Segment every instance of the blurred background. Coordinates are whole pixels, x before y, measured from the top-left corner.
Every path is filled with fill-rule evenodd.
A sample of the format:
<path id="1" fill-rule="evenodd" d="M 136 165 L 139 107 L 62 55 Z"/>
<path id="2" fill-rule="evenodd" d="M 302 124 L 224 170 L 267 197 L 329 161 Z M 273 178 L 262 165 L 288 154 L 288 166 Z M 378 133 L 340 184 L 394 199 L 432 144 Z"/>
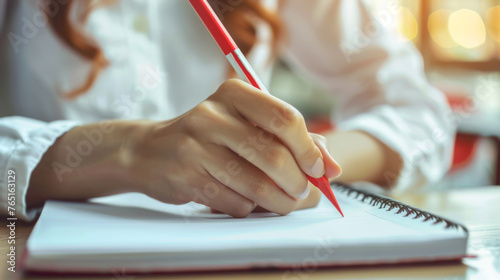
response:
<path id="1" fill-rule="evenodd" d="M 400 41 L 413 44 L 418 48 L 424 58 L 427 76 L 431 83 L 445 93 L 454 112 L 458 130 L 454 150 L 453 166 L 444 180 L 431 188 L 468 188 L 489 185 L 500 185 L 500 0 L 365 0 L 376 18 L 388 10 L 389 5 L 400 5 L 399 14 L 393 16 L 394 20 L 385 21 L 383 25 L 388 27 Z M 335 102 L 304 78 L 295 76 L 282 64 L 275 69 L 271 89 L 274 94 L 297 107 L 305 115 L 310 131 L 320 132 L 335 126 L 328 120 Z"/>

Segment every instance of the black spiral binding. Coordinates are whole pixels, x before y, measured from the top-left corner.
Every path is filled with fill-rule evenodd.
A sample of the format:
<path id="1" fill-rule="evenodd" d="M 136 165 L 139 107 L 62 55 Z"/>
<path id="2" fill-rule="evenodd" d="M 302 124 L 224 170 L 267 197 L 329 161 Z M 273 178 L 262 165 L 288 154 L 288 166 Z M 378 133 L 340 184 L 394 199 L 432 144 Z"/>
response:
<path id="1" fill-rule="evenodd" d="M 405 213 L 405 218 L 411 215 L 415 215 L 413 219 L 424 217 L 423 222 L 434 221 L 434 224 L 445 223 L 447 228 L 461 229 L 468 233 L 468 231 L 466 227 L 460 224 L 456 223 L 444 218 L 430 213 L 420 209 L 416 208 L 395 200 L 385 197 L 379 196 L 363 190 L 355 189 L 350 186 L 337 182 L 333 182 L 331 186 L 350 196 L 354 193 L 354 198 L 358 199 L 369 204 L 373 206 L 378 206 L 379 209 L 386 208 L 387 211 L 390 211 L 399 208 L 396 214 Z"/>

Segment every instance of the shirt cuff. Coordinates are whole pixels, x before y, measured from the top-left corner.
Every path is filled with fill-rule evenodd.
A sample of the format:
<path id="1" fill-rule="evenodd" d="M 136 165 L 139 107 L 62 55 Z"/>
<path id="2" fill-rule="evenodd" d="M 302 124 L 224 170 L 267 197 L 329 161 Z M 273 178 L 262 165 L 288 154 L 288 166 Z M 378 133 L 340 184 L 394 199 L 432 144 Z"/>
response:
<path id="1" fill-rule="evenodd" d="M 77 125 L 77 122 L 69 121 L 56 121 L 36 128 L 29 133 L 29 137 L 22 137 L 25 139 L 18 139 L 16 144 L 9 157 L 2 173 L 6 175 L 9 170 L 15 171 L 15 217 L 27 221 L 32 221 L 42 209 L 35 209 L 27 210 L 26 199 L 26 195 L 28 190 L 31 174 L 40 161 L 45 152 L 53 145 L 57 138 Z M 7 209 L 9 205 L 7 199 L 0 201 L 2 208 Z"/>
<path id="2" fill-rule="evenodd" d="M 399 129 L 395 129 L 394 125 L 386 119 L 388 117 L 375 114 L 366 113 L 349 119 L 338 124 L 338 129 L 344 131 L 354 131 L 352 130 L 362 131 L 371 135 L 401 156 L 402 164 L 398 173 L 388 171 L 384 173 L 384 178 L 391 192 L 402 192 L 409 189 L 418 188 L 426 185 L 428 176 L 424 176 L 421 169 L 422 165 L 421 160 L 423 157 L 416 154 L 422 151 L 415 149 L 414 140 L 410 135 L 403 135 Z M 429 177 L 440 177 L 441 175 L 437 175 Z M 439 169 L 437 165 L 433 167 Z M 433 168 L 431 165 L 429 168 Z"/>

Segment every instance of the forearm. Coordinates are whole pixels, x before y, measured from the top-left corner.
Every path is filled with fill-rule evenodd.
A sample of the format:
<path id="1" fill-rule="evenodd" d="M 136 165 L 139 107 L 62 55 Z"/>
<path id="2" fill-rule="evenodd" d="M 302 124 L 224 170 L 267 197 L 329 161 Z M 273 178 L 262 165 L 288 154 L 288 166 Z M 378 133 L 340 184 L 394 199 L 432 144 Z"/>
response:
<path id="1" fill-rule="evenodd" d="M 135 138 L 130 135 L 137 135 L 138 122 L 116 121 L 108 121 L 76 127 L 59 137 L 44 155 L 31 176 L 26 200 L 28 207 L 34 207 L 41 206 L 46 199 L 81 200 L 131 191 L 135 188 L 129 177 L 129 172 L 126 172 L 127 161 L 131 160 Z"/>
<path id="2" fill-rule="evenodd" d="M 364 181 L 371 182 L 386 188 L 390 188 L 389 182 L 386 178 L 386 174 L 399 174 L 401 166 L 401 160 L 399 155 L 384 144 L 372 136 L 364 132 L 358 131 L 342 131 L 327 134 L 328 146 L 330 152 L 342 168 L 342 175 L 335 180 L 347 183 L 358 181 Z"/>

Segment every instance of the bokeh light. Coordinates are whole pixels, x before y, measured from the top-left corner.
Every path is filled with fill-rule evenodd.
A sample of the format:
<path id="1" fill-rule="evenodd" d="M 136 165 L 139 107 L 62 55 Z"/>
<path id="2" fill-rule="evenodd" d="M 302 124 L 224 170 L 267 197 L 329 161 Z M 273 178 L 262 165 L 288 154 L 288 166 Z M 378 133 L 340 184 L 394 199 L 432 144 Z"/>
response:
<path id="1" fill-rule="evenodd" d="M 443 9 L 439 9 L 431 14 L 428 19 L 428 27 L 429 33 L 432 39 L 439 47 L 446 49 L 455 47 L 457 45 L 451 36 L 449 32 L 448 25 L 448 19 L 452 12 L 449 10 Z"/>
<path id="2" fill-rule="evenodd" d="M 448 26 L 449 32 L 454 41 L 464 48 L 469 49 L 475 48 L 480 46 L 485 43 L 486 39 L 486 29 L 483 21 L 480 15 L 475 11 L 468 9 L 461 9 L 454 12 L 449 16 L 448 22 Z"/>
<path id="3" fill-rule="evenodd" d="M 407 38 L 407 41 L 413 40 L 417 37 L 419 28 L 417 20 L 415 16 L 412 12 L 411 10 L 406 7 L 402 7 L 401 9 L 400 20 L 400 24 L 398 25 L 399 31 L 402 34 Z"/>
<path id="4" fill-rule="evenodd" d="M 488 28 L 490 36 L 496 41 L 500 43 L 500 6 L 497 6 L 490 8 L 487 12 L 486 16 L 488 24 Z"/>

